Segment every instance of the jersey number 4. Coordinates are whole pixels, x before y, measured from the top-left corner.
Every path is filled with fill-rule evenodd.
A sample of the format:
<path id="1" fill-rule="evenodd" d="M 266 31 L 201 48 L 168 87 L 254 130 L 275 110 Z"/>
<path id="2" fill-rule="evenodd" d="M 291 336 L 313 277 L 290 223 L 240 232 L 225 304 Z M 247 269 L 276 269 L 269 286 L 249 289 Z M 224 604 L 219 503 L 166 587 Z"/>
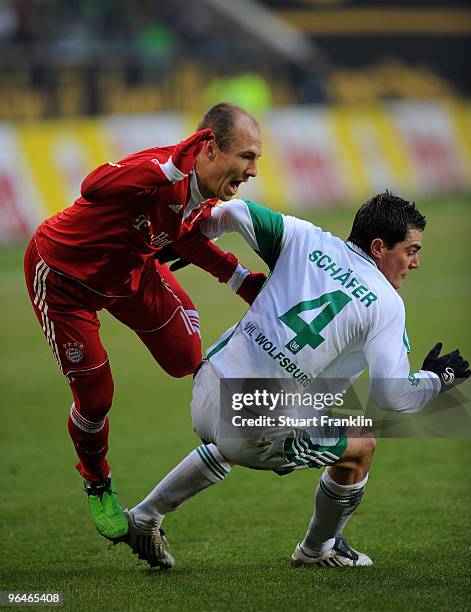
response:
<path id="1" fill-rule="evenodd" d="M 302 348 L 308 345 L 315 350 L 325 339 L 320 333 L 333 319 L 352 299 L 342 291 L 339 290 L 326 293 L 316 299 L 301 301 L 278 318 L 297 334 L 286 344 L 286 348 L 293 354 L 297 354 Z M 309 324 L 298 315 L 302 312 L 318 309 L 325 305 L 323 309 Z"/>

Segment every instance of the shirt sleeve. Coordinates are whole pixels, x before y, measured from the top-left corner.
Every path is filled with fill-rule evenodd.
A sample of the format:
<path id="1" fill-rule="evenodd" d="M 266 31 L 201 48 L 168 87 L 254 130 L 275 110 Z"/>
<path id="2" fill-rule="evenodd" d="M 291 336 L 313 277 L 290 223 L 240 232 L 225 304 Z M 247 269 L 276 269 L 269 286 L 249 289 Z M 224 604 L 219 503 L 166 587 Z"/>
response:
<path id="1" fill-rule="evenodd" d="M 421 410 L 438 395 L 440 388 L 439 378 L 434 373 L 422 371 L 411 373 L 408 357 L 409 348 L 405 331 L 405 309 L 401 298 L 397 295 L 388 300 L 388 296 L 384 296 L 384 303 L 379 305 L 377 320 L 368 334 L 365 346 L 365 356 L 369 366 L 370 383 L 370 395 L 380 408 L 408 413 L 414 413 Z"/>
<path id="2" fill-rule="evenodd" d="M 184 179 L 187 175 L 180 172 L 173 164 L 170 157 L 165 164 L 156 159 L 155 155 L 149 154 L 145 157 L 138 154 L 118 163 L 108 162 L 98 167 L 85 178 L 81 186 L 81 195 L 89 202 L 97 203 L 117 198 L 127 198 L 145 194 L 161 186 L 172 184 Z"/>
<path id="3" fill-rule="evenodd" d="M 272 271 L 280 254 L 285 228 L 284 215 L 247 200 L 233 200 L 212 208 L 211 216 L 200 224 L 200 230 L 206 237 L 213 239 L 227 233 L 236 231 L 241 234 L 248 244 L 265 262 Z"/>
<path id="4" fill-rule="evenodd" d="M 217 278 L 221 283 L 228 283 L 235 273 L 239 266 L 238 260 L 232 253 L 223 251 L 203 234 L 199 230 L 201 223 L 193 230 L 171 244 L 175 251 L 191 263 L 205 270 Z M 233 288 L 237 291 L 238 287 Z"/>

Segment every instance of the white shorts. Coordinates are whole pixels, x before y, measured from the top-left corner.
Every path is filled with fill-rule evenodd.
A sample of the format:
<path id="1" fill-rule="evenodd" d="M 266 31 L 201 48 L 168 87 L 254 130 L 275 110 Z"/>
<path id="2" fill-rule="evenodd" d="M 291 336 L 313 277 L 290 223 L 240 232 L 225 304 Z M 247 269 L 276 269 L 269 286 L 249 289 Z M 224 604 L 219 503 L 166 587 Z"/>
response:
<path id="1" fill-rule="evenodd" d="M 191 407 L 193 429 L 204 442 L 215 444 L 220 452 L 229 462 L 254 469 L 285 471 L 310 467 L 320 468 L 338 462 L 347 446 L 347 439 L 345 431 L 339 428 L 334 428 L 324 432 L 318 428 L 268 427 L 249 429 L 232 426 L 233 410 L 231 406 L 221 406 L 220 397 L 220 388 L 221 382 L 209 362 L 205 360 L 194 379 Z"/>

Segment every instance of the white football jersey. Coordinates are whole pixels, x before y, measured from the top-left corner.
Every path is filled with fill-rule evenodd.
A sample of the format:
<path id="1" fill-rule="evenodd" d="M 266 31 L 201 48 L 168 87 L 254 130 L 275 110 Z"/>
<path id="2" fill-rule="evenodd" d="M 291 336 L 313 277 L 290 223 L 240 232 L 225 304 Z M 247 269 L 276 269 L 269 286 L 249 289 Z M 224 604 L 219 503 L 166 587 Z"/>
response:
<path id="1" fill-rule="evenodd" d="M 286 378 L 296 380 L 301 389 L 307 388 L 313 379 L 342 379 L 352 383 L 365 369 L 369 370 L 372 397 L 382 408 L 416 413 L 440 392 L 440 380 L 434 373 L 421 371 L 411 375 L 408 357 L 409 346 L 405 326 L 405 310 L 403 300 L 377 267 L 373 259 L 356 246 L 326 232 L 306 221 L 284 215 L 248 201 L 233 200 L 213 208 L 210 217 L 200 225 L 201 231 L 210 239 L 237 230 L 270 268 L 268 280 L 251 306 L 237 325 L 229 330 L 208 351 L 207 356 L 218 378 Z"/>

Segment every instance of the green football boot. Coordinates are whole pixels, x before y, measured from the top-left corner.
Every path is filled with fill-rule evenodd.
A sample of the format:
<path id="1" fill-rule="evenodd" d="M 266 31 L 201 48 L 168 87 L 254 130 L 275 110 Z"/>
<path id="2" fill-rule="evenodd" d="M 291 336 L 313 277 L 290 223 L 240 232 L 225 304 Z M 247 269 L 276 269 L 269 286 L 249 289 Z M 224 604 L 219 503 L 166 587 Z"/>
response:
<path id="1" fill-rule="evenodd" d="M 92 519 L 98 532 L 104 537 L 115 542 L 121 538 L 124 538 L 128 532 L 128 522 L 125 514 L 111 483 L 111 477 L 101 481 L 84 481 L 84 489 L 87 494 L 89 507 Z"/>

